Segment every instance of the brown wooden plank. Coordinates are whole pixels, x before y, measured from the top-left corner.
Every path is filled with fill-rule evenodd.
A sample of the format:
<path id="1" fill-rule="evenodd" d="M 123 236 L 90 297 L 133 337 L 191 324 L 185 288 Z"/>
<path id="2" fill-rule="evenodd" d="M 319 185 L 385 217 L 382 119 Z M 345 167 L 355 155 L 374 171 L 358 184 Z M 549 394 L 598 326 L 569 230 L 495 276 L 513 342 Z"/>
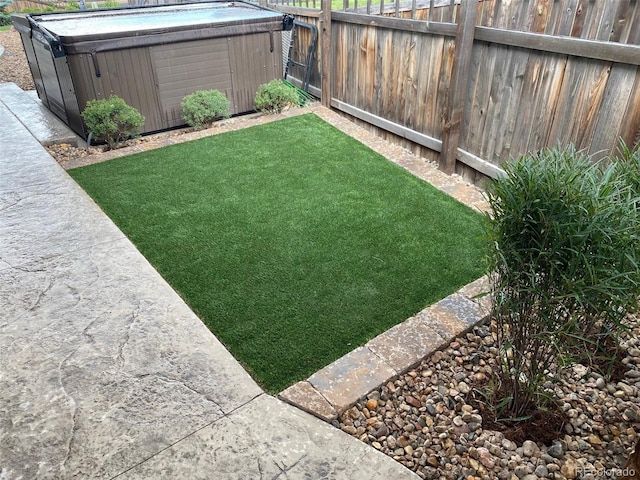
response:
<path id="1" fill-rule="evenodd" d="M 619 135 L 625 142 L 628 146 L 636 146 L 640 140 L 640 69 L 636 69 L 634 84 L 630 93 L 619 131 Z"/>
<path id="2" fill-rule="evenodd" d="M 495 50 L 488 44 L 482 42 L 475 45 L 469 71 L 470 82 L 461 129 L 460 147 L 480 155 L 485 127 L 489 117 L 488 106 L 491 101 L 490 94 L 497 58 L 500 56 L 495 54 Z"/>
<path id="3" fill-rule="evenodd" d="M 588 139 L 592 133 L 595 126 L 596 116 L 601 104 L 608 74 L 607 65 L 600 61 L 580 59 L 569 57 L 562 87 L 556 95 L 556 100 L 555 104 L 556 112 L 552 120 L 548 143 L 553 144 L 559 142 L 563 144 L 572 143 L 581 149 L 589 147 Z"/>
<path id="4" fill-rule="evenodd" d="M 592 24 L 592 31 L 595 29 L 595 32 L 592 33 L 589 38 L 605 41 L 609 41 L 613 35 L 616 19 L 619 14 L 618 11 L 620 7 L 625 5 L 619 0 L 612 2 L 606 2 L 598 12 L 600 15 L 600 20 L 597 25 L 597 30 Z"/>
<path id="5" fill-rule="evenodd" d="M 409 139 L 414 142 L 427 147 L 435 151 L 440 151 L 442 144 L 441 140 L 425 135 L 393 122 L 383 117 L 377 116 L 344 102 L 334 99 L 332 102 L 332 107 L 363 120 L 370 124 L 377 126 L 404 138 Z"/>
<path id="6" fill-rule="evenodd" d="M 389 119 L 402 125 L 403 121 L 401 114 L 403 111 L 405 97 L 404 92 L 404 79 L 406 64 L 405 55 L 406 41 L 404 32 L 394 31 L 392 33 L 393 39 L 392 44 L 394 51 L 393 55 L 392 70 L 393 87 L 391 89 L 391 100 L 390 109 L 388 112 Z"/>
<path id="7" fill-rule="evenodd" d="M 569 55 L 636 65 L 640 65 L 640 46 L 621 44 L 610 42 L 563 37 L 557 37 L 527 32 L 509 31 L 487 27 L 476 27 L 476 39 L 489 42 Z"/>
<path id="8" fill-rule="evenodd" d="M 623 34 L 629 22 L 633 17 L 633 9 L 631 4 L 631 0 L 618 0 L 618 8 L 614 18 L 614 21 L 612 29 L 612 33 L 609 40 L 615 42 L 620 42 Z"/>
<path id="9" fill-rule="evenodd" d="M 321 101 L 324 106 L 330 107 L 331 95 L 331 56 L 330 54 L 332 46 L 331 39 L 331 22 L 332 18 L 331 5 L 331 0 L 322 0 L 321 25 L 319 30 L 321 57 L 321 88 L 322 96 Z"/>
<path id="10" fill-rule="evenodd" d="M 561 14 L 558 17 L 558 21 L 555 28 L 554 33 L 557 35 L 563 35 L 567 36 L 571 35 L 573 24 L 575 20 L 579 2 L 579 0 L 566 0 L 563 2 Z"/>
<path id="11" fill-rule="evenodd" d="M 622 43 L 636 44 L 640 43 L 640 33 L 639 29 L 640 25 L 640 3 L 636 0 L 631 0 L 628 12 L 626 14 L 624 25 L 618 41 Z"/>
<path id="12" fill-rule="evenodd" d="M 573 37 L 581 37 L 585 22 L 586 14 L 587 13 L 586 9 L 588 5 L 588 0 L 580 0 L 577 6 L 572 27 L 571 34 L 569 34 Z"/>
<path id="13" fill-rule="evenodd" d="M 439 117 L 438 98 L 438 80 L 441 75 L 441 71 L 443 63 L 444 37 L 436 37 L 422 35 L 418 43 L 421 47 L 418 56 L 419 67 L 417 73 L 418 78 L 417 93 L 417 103 L 416 107 L 419 113 L 419 118 L 416 123 L 416 128 L 420 131 L 432 136 L 441 137 L 441 118 Z"/>
<path id="14" fill-rule="evenodd" d="M 512 148 L 512 144 L 517 144 L 517 140 L 514 135 L 516 124 L 521 115 L 520 103 L 525 81 L 525 72 L 530 56 L 530 51 L 516 48 L 512 48 L 511 61 L 503 95 L 505 97 L 503 105 L 504 111 L 502 123 L 496 125 L 498 132 L 496 136 L 493 158 L 486 159 L 495 165 L 501 165 L 510 160 L 514 154 Z M 516 155 L 520 154 L 516 148 Z"/>
<path id="15" fill-rule="evenodd" d="M 409 47 L 405 85 L 405 97 L 403 119 L 403 124 L 409 128 L 415 129 L 418 122 L 419 113 L 418 106 L 419 105 L 417 88 L 418 84 L 417 75 L 420 60 L 419 35 L 415 34 L 411 34 L 408 39 L 409 41 Z"/>
<path id="16" fill-rule="evenodd" d="M 374 74 L 374 80 L 373 95 L 371 112 L 372 112 L 376 115 L 382 115 L 382 103 L 384 100 L 384 94 L 386 87 L 385 69 L 388 61 L 388 56 L 385 47 L 383 32 L 379 29 L 374 29 L 375 35 L 376 66 Z"/>
<path id="17" fill-rule="evenodd" d="M 349 12 L 332 12 L 332 21 L 378 27 L 395 29 L 403 31 L 407 31 L 436 34 L 441 35 L 455 36 L 456 24 L 441 22 L 426 22 L 419 20 L 415 20 L 382 16 L 360 14 Z"/>
<path id="18" fill-rule="evenodd" d="M 452 89 L 448 105 L 448 112 L 443 131 L 443 147 L 440 158 L 440 169 L 451 174 L 455 169 L 455 165 L 463 112 L 469 77 L 469 67 L 471 61 L 478 9 L 478 2 L 474 0 L 462 3 L 456 37 L 456 45 L 453 62 L 454 66 L 451 79 Z"/>
<path id="19" fill-rule="evenodd" d="M 516 21 L 517 15 L 510 15 L 511 9 L 507 8 L 515 2 L 509 2 L 511 3 L 506 5 L 502 2 L 496 2 L 496 7 L 492 19 L 493 25 L 486 25 L 489 26 L 494 26 L 498 28 L 502 28 L 509 29 L 515 28 L 517 24 Z"/>
<path id="20" fill-rule="evenodd" d="M 522 53 L 517 56 L 518 60 L 526 60 L 525 63 L 517 66 L 517 74 L 522 75 L 519 97 L 515 103 L 517 113 L 514 118 L 510 118 L 512 133 L 509 140 L 505 140 L 509 155 L 516 158 L 531 150 L 536 150 L 544 146 L 542 138 L 546 136 L 544 132 L 544 119 L 553 116 L 555 109 L 553 102 L 557 97 L 550 98 L 544 97 L 558 89 L 561 82 L 564 65 L 565 57 L 533 51 L 529 51 L 529 55 Z M 504 163 L 504 153 L 501 159 Z"/>
<path id="21" fill-rule="evenodd" d="M 538 6 L 537 0 L 528 0 L 522 3 L 521 11 L 519 15 L 521 24 L 519 30 L 530 32 L 534 31 L 534 25 L 536 21 Z"/>
<path id="22" fill-rule="evenodd" d="M 388 78 L 389 92 L 388 103 L 384 112 L 384 116 L 393 122 L 400 123 L 397 115 L 398 103 L 400 100 L 398 85 L 400 74 L 400 62 L 398 57 L 396 55 L 400 52 L 395 48 L 398 43 L 399 32 L 395 30 L 390 33 L 392 39 L 389 47 L 392 53 L 389 59 L 391 64 L 390 73 L 390 77 Z"/>
<path id="23" fill-rule="evenodd" d="M 617 64 L 612 66 L 607 82 L 606 87 L 599 111 L 596 124 L 590 139 L 589 152 L 597 157 L 614 153 L 616 146 L 616 141 L 624 132 L 623 125 L 626 121 L 627 108 L 638 72 L 638 66 Z"/>
<path id="24" fill-rule="evenodd" d="M 557 28 L 566 9 L 567 8 L 565 4 L 568 0 L 552 0 L 548 7 L 549 11 L 547 17 L 546 23 L 545 34 L 552 35 L 556 34 Z"/>
<path id="25" fill-rule="evenodd" d="M 489 94 L 489 101 L 486 107 L 486 114 L 487 120 L 478 156 L 493 164 L 499 157 L 496 153 L 496 146 L 502 144 L 502 137 L 505 132 L 506 117 L 510 114 L 510 103 L 512 99 L 512 93 L 511 95 L 514 68 L 513 53 L 515 49 L 511 47 L 504 47 L 502 52 L 496 52 L 496 56 L 495 66 L 491 80 L 491 86 Z"/>
<path id="26" fill-rule="evenodd" d="M 527 29 L 531 32 L 540 33 L 545 33 L 547 30 L 547 25 L 550 15 L 550 11 L 553 10 L 549 8 L 549 0 L 540 0 L 534 4 L 534 9 L 530 12 L 531 20 L 531 25 L 529 29 Z"/>
<path id="27" fill-rule="evenodd" d="M 592 39 L 597 31 L 597 26 L 600 21 L 600 11 L 594 3 L 594 0 L 590 0 L 584 3 L 584 24 L 580 37 L 586 39 Z"/>
<path id="28" fill-rule="evenodd" d="M 347 24 L 336 23 L 332 27 L 333 32 L 337 40 L 335 43 L 335 47 L 333 53 L 333 68 L 334 76 L 332 82 L 332 87 L 333 95 L 337 98 L 344 101 L 346 100 L 346 82 L 347 58 L 346 43 L 344 40 L 346 34 L 345 30 L 349 27 Z"/>

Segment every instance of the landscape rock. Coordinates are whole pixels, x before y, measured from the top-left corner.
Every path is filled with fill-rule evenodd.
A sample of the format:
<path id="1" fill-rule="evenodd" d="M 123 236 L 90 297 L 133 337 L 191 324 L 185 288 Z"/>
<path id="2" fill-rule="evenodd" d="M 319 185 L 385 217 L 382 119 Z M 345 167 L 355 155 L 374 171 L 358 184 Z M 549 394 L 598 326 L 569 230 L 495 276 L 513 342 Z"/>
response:
<path id="1" fill-rule="evenodd" d="M 340 419 L 342 427 L 371 443 L 373 447 L 389 455 L 425 479 L 452 479 L 497 478 L 502 480 L 567 479 L 588 479 L 587 466 L 622 467 L 638 438 L 634 423 L 640 420 L 638 388 L 626 373 L 625 380 L 609 382 L 590 367 L 578 364 L 568 369 L 567 377 L 547 384 L 556 394 L 569 421 L 551 444 L 547 445 L 528 439 L 519 444 L 510 439 L 506 432 L 490 430 L 478 404 L 473 401 L 474 389 L 482 388 L 497 369 L 494 327 L 481 326 L 474 328 L 466 335 L 451 342 L 449 347 L 435 353 L 414 369 L 389 382 L 367 396 L 368 400 L 356 405 L 357 414 L 351 407 Z M 636 350 L 635 338 L 640 338 L 640 329 L 636 318 L 629 341 Z M 627 371 L 638 371 L 640 363 L 627 355 Z M 378 401 L 377 409 L 367 402 L 373 398 Z M 371 417 L 365 422 L 366 413 Z"/>

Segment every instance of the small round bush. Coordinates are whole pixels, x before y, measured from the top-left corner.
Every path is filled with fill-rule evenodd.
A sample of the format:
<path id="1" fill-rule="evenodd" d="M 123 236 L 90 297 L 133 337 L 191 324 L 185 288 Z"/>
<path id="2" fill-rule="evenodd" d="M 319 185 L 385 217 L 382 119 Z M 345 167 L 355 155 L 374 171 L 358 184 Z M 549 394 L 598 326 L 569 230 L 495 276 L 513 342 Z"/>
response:
<path id="1" fill-rule="evenodd" d="M 201 129 L 211 125 L 214 121 L 230 117 L 230 104 L 225 94 L 218 90 L 213 90 L 201 90 L 189 95 L 185 96 L 181 103 L 182 113 L 182 118 L 186 124 L 197 129 Z"/>
<path id="2" fill-rule="evenodd" d="M 285 84 L 282 80 L 276 79 L 259 87 L 255 97 L 255 105 L 257 110 L 267 113 L 279 113 L 286 108 L 299 105 L 299 98 L 297 93 L 294 88 Z"/>
<path id="3" fill-rule="evenodd" d="M 116 148 L 121 141 L 135 136 L 139 133 L 139 129 L 144 123 L 145 119 L 138 110 L 128 104 L 121 98 L 115 95 L 111 95 L 108 99 L 92 100 L 88 101 L 86 106 L 81 115 L 88 129 L 96 139 L 104 140 L 110 149 Z"/>

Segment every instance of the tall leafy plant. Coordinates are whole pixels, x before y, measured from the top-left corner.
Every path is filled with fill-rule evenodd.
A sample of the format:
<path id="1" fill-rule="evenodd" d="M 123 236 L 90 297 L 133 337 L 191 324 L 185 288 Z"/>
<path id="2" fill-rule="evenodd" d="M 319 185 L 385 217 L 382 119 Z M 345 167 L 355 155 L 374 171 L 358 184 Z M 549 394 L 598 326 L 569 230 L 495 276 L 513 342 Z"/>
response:
<path id="1" fill-rule="evenodd" d="M 639 259 L 640 223 L 638 219 L 637 196 L 631 185 L 631 175 L 616 163 L 595 162 L 572 147 L 545 150 L 524 157 L 506 166 L 506 176 L 493 182 L 488 188 L 487 196 L 492 209 L 486 227 L 490 241 L 489 265 L 492 272 L 494 312 L 502 356 L 500 379 L 511 417 L 519 418 L 545 403 L 546 397 L 543 385 L 561 367 L 562 359 L 583 352 L 599 355 L 610 351 L 611 344 L 615 346 L 624 327 L 623 320 L 627 312 L 636 308 L 640 291 Z"/>

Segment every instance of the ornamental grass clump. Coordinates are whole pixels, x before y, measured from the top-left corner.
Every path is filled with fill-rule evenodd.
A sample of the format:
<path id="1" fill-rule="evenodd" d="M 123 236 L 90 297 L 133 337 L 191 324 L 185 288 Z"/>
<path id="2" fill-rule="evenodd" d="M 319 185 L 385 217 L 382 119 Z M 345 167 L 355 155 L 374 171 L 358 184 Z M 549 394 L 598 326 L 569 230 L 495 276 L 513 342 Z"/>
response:
<path id="1" fill-rule="evenodd" d="M 197 129 L 201 129 L 209 127 L 213 122 L 230 117 L 230 104 L 228 99 L 224 93 L 218 90 L 214 89 L 212 90 L 200 90 L 184 97 L 181 103 L 182 117 L 186 124 Z"/>
<path id="2" fill-rule="evenodd" d="M 144 123 L 145 119 L 138 110 L 133 107 L 128 105 L 123 99 L 115 95 L 111 95 L 108 99 L 89 100 L 81 115 L 87 127 L 93 138 L 105 141 L 109 149 L 117 148 L 121 142 L 138 135 L 139 129 Z"/>
<path id="3" fill-rule="evenodd" d="M 605 368 L 611 366 L 624 327 L 623 320 L 627 313 L 637 309 L 640 292 L 640 225 L 638 211 L 638 190 L 632 187 L 633 169 L 616 162 L 596 162 L 573 147 L 549 149 L 525 156 L 505 167 L 506 176 L 490 183 L 487 194 L 491 209 L 487 229 L 491 247 L 488 256 L 492 282 L 493 307 L 501 356 L 501 369 L 498 376 L 505 415 L 512 420 L 525 418 L 534 411 L 544 407 L 550 398 L 544 382 L 555 379 L 564 363 L 588 360 Z"/>

